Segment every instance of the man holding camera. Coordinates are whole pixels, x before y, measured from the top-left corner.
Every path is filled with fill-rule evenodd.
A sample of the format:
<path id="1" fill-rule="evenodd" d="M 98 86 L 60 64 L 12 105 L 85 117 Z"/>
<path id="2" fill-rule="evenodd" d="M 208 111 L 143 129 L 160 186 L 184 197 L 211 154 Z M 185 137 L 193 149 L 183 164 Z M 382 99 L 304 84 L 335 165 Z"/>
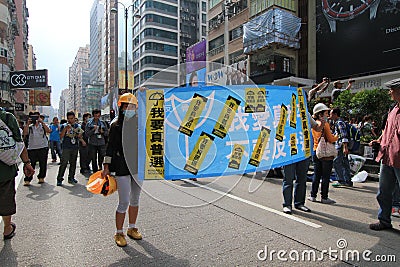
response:
<path id="1" fill-rule="evenodd" d="M 106 139 L 108 136 L 108 129 L 104 121 L 100 119 L 101 115 L 101 111 L 97 109 L 92 111 L 93 118 L 86 124 L 85 130 L 85 134 L 88 139 L 88 143 L 89 157 L 91 160 L 93 173 L 97 172 L 98 170 L 102 168 L 105 154 L 106 144 Z"/>
<path id="2" fill-rule="evenodd" d="M 355 81 L 351 79 L 349 79 L 347 87 L 344 89 L 343 90 L 343 85 L 344 83 L 339 80 L 338 80 L 334 82 L 333 83 L 334 88 L 331 94 L 331 99 L 332 103 L 337 99 L 342 92 L 346 90 L 350 90 L 352 86 Z"/>
<path id="3" fill-rule="evenodd" d="M 78 154 L 79 146 L 79 141 L 83 146 L 87 146 L 83 138 L 83 131 L 78 123 L 75 122 L 75 113 L 72 111 L 67 112 L 67 113 L 67 123 L 61 126 L 61 131 L 60 136 L 63 141 L 62 142 L 63 150 L 61 158 L 61 162 L 58 173 L 57 178 L 57 186 L 62 186 L 63 179 L 68 163 L 70 164 L 69 171 L 68 179 L 68 183 L 75 184 L 79 182 L 75 178 L 75 174 Z"/>
<path id="4" fill-rule="evenodd" d="M 314 84 L 312 87 L 312 88 L 308 93 L 308 102 L 309 102 L 315 98 L 316 98 L 325 91 L 328 87 L 330 83 L 330 79 L 326 77 L 324 77 L 322 82 L 318 84 Z"/>
<path id="5" fill-rule="evenodd" d="M 47 133 L 51 133 L 51 129 L 45 124 L 39 112 L 35 111 L 31 111 L 29 114 L 28 120 L 23 130 L 23 134 L 28 141 L 28 147 L 27 145 L 28 155 L 30 160 L 33 168 L 35 168 L 36 162 L 39 162 L 39 168 L 40 168 L 38 176 L 39 182 L 37 183 L 42 184 L 46 176 L 47 170 L 48 146 L 48 142 Z M 24 185 L 29 186 L 34 176 L 26 176 L 24 179 Z"/>

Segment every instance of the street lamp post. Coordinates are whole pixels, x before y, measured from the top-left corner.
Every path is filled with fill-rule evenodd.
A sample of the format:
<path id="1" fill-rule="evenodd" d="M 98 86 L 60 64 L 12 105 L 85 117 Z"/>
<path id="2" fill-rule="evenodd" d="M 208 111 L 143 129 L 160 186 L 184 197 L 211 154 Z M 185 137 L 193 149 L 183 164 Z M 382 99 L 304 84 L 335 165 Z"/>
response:
<path id="1" fill-rule="evenodd" d="M 115 3 L 117 4 L 121 4 L 124 8 L 125 14 L 124 12 L 125 20 L 125 91 L 128 92 L 128 11 L 130 7 L 134 7 L 134 5 L 133 4 L 127 7 L 122 3 L 120 2 Z M 134 17 L 137 18 L 141 18 L 141 17 L 138 13 L 137 15 L 138 10 L 137 8 L 134 12 Z M 111 13 L 118 14 L 118 9 L 115 7 L 111 9 Z"/>

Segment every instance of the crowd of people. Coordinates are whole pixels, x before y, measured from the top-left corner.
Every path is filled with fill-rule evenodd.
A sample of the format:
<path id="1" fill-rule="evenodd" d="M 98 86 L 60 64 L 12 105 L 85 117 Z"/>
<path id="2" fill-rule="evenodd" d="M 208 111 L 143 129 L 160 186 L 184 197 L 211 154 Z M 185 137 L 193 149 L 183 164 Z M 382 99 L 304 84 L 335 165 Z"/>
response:
<path id="1" fill-rule="evenodd" d="M 115 176 L 118 186 L 119 201 L 115 216 L 116 231 L 114 238 L 117 245 L 122 247 L 127 245 L 123 227 L 127 210 L 129 224 L 127 234 L 130 238 L 137 240 L 143 238 L 135 224 L 138 216 L 141 183 L 137 176 L 138 168 L 137 163 L 130 167 L 125 159 L 129 156 L 133 163 L 138 160 L 138 149 L 130 149 L 128 153 L 123 148 L 123 127 L 128 127 L 131 141 L 133 139 L 132 147 L 137 147 L 138 119 L 137 115 L 138 103 L 137 99 L 133 94 L 125 93 L 118 100 L 119 112 L 118 117 L 110 124 L 102 120 L 100 109 L 83 115 L 83 120 L 80 124 L 73 111 L 67 112 L 67 119 L 59 121 L 55 116 L 50 125 L 45 124 L 43 115 L 35 111 L 30 112 L 28 121 L 22 128 L 18 127 L 18 123 L 13 115 L 1 110 L 0 119 L 5 122 L 12 132 L 12 137 L 17 141 L 24 140 L 25 146 L 20 156 L 23 162 L 24 185 L 29 186 L 32 182 L 36 163 L 39 163 L 38 183 L 44 183 L 46 178 L 48 151 L 50 147 L 53 164 L 60 159 L 57 177 L 57 186 L 62 186 L 66 169 L 69 163 L 68 183 L 74 184 L 78 182 L 75 177 L 78 154 L 80 155 L 80 170 L 83 175 L 101 170 L 101 178 L 106 179 L 111 172 L 115 172 Z M 331 108 L 322 103 L 317 103 L 309 117 L 313 134 L 314 149 L 316 151 L 323 137 L 327 143 L 334 143 L 335 156 L 319 158 L 316 153 L 310 158 L 284 166 L 283 189 L 283 213 L 292 214 L 292 202 L 296 209 L 305 212 L 312 212 L 305 206 L 307 173 L 310 162 L 312 159 L 315 173 L 311 191 L 307 199 L 312 202 L 316 202 L 319 188 L 321 184 L 321 204 L 335 204 L 334 200 L 328 197 L 331 172 L 334 167 L 338 181 L 332 185 L 338 187 L 353 187 L 348 159 L 350 138 L 347 123 L 341 116 L 341 109 Z M 386 83 L 395 105 L 389 110 L 382 132 L 375 128 L 371 118 L 366 116 L 361 124 L 357 126 L 376 138 L 369 145 L 378 145 L 379 149 L 376 160 L 381 163 L 379 189 L 377 199 L 380 207 L 378 215 L 379 221 L 370 225 L 371 230 L 382 230 L 392 228 L 391 215 L 399 215 L 400 197 L 399 187 L 400 177 L 400 78 Z M 0 214 L 4 222 L 3 239 L 11 239 L 15 233 L 16 226 L 10 218 L 16 212 L 15 203 L 15 179 L 18 169 L 16 164 L 9 166 L 0 160 Z M 322 83 L 309 92 L 309 100 L 325 89 L 329 79 L 325 79 Z M 343 90 L 337 82 L 337 90 Z M 353 83 L 349 81 L 349 88 Z"/>
<path id="2" fill-rule="evenodd" d="M 80 158 L 80 172 L 83 174 L 89 174 L 97 171 L 102 168 L 103 161 L 105 154 L 106 144 L 108 137 L 109 123 L 100 119 L 101 115 L 101 111 L 96 109 L 89 113 L 83 114 L 83 121 L 79 122 L 75 115 L 75 113 L 71 111 L 67 113 L 67 120 L 60 120 L 55 116 L 49 126 L 44 121 L 45 116 L 36 111 L 30 111 L 26 124 L 22 127 L 22 134 L 33 169 L 38 161 L 39 165 L 38 183 L 44 183 L 46 177 L 48 152 L 50 151 L 53 163 L 57 162 L 57 155 L 60 161 L 59 164 L 59 171 L 57 177 L 57 185 L 62 187 L 63 177 L 69 163 L 68 182 L 72 184 L 77 183 L 75 176 L 78 154 Z M 32 175 L 24 177 L 24 185 L 29 186 L 33 179 Z"/>
<path id="3" fill-rule="evenodd" d="M 391 216 L 400 217 L 400 192 L 399 188 L 400 176 L 400 79 L 395 79 L 385 84 L 394 103 L 385 116 L 380 130 L 370 115 L 366 115 L 358 124 L 355 119 L 349 120 L 342 118 L 340 108 L 328 108 L 324 103 L 319 103 L 314 106 L 313 115 L 309 114 L 314 141 L 314 151 L 316 151 L 322 137 L 329 143 L 334 145 L 336 151 L 335 156 L 319 158 L 315 152 L 312 158 L 314 169 L 314 175 L 311 192 L 307 199 L 312 202 L 316 202 L 319 187 L 321 182 L 321 204 L 333 204 L 337 202 L 332 199 L 328 198 L 329 186 L 333 167 L 338 182 L 333 183 L 332 187 L 353 187 L 348 154 L 351 152 L 350 142 L 352 125 L 363 136 L 369 136 L 374 139 L 368 144 L 376 148 L 376 161 L 380 162 L 379 187 L 377 198 L 380 208 L 378 214 L 379 221 L 368 226 L 373 230 L 392 229 Z M 302 161 L 284 166 L 283 193 L 283 213 L 292 214 L 292 201 L 296 209 L 306 212 L 312 212 L 309 208 L 305 206 L 307 173 L 310 158 L 308 158 Z M 320 84 L 316 84 L 309 92 L 308 101 L 312 100 L 326 89 L 330 81 L 325 77 Z M 342 83 L 335 81 L 335 97 L 343 90 L 351 89 L 352 80 L 350 80 L 346 89 L 342 89 Z M 293 180 L 296 181 L 293 189 Z"/>

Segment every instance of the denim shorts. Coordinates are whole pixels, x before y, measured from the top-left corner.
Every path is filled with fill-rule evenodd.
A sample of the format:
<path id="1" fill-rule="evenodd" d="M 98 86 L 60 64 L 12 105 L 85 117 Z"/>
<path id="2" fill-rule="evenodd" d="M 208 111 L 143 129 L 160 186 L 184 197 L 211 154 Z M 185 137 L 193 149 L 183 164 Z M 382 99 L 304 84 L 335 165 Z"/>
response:
<path id="1" fill-rule="evenodd" d="M 16 193 L 15 188 L 15 178 L 13 178 L 13 179 L 1 182 L 0 183 L 0 216 L 8 216 L 12 215 L 16 213 L 16 204 L 15 197 Z"/>

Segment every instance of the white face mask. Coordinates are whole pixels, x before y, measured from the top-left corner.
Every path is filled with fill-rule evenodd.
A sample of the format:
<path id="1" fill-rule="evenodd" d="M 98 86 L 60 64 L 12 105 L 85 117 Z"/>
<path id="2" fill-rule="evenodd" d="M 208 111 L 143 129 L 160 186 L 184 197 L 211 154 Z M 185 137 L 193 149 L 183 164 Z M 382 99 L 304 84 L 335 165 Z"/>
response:
<path id="1" fill-rule="evenodd" d="M 135 116 L 136 114 L 136 110 L 126 110 L 125 109 L 124 114 L 127 118 L 131 118 Z"/>

